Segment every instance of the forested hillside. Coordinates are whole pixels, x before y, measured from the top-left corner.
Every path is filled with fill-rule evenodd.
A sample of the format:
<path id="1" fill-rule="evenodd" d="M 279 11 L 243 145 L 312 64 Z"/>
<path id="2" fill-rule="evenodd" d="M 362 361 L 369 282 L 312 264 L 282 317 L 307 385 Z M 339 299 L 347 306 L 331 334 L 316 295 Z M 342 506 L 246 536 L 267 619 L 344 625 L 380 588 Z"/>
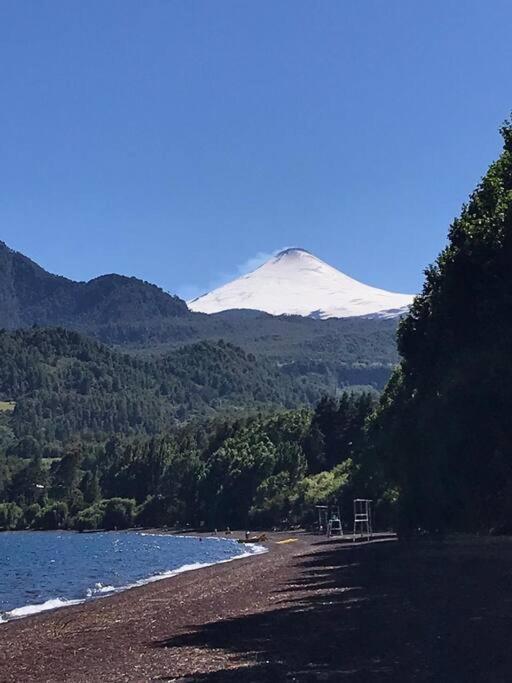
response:
<path id="1" fill-rule="evenodd" d="M 321 400 L 315 410 L 278 411 L 271 415 L 196 421 L 169 430 L 167 434 L 158 437 L 130 439 L 114 436 L 99 444 L 76 442 L 63 450 L 59 459 L 47 460 L 36 440 L 28 439 L 24 445 L 28 458 L 22 459 L 10 449 L 0 449 L 0 502 L 0 528 L 121 528 L 137 524 L 147 526 L 191 524 L 210 528 L 287 526 L 301 523 L 312 524 L 316 518 L 314 504 L 344 500 L 349 505 L 355 491 L 365 491 L 360 462 L 364 441 L 364 424 L 373 406 L 373 397 L 364 395 Z"/>
<path id="2" fill-rule="evenodd" d="M 133 321 L 155 320 L 187 314 L 188 310 L 184 301 L 167 294 L 157 287 L 137 279 L 115 275 L 105 275 L 86 283 L 73 281 L 63 277 L 51 274 L 23 255 L 8 248 L 4 243 L 0 243 L 0 326 L 9 329 L 34 325 L 85 327 L 93 328 L 107 324 L 114 325 L 128 324 Z"/>
<path id="3" fill-rule="evenodd" d="M 510 353 L 512 346 L 512 125 L 508 123 L 503 127 L 504 148 L 501 157 L 494 163 L 450 229 L 448 245 L 427 272 L 423 290 L 399 328 L 398 345 L 402 359 L 382 398 L 377 416 L 371 428 L 376 463 L 399 488 L 402 525 L 407 528 L 421 527 L 432 530 L 454 529 L 512 531 L 512 367 Z"/>
<path id="4" fill-rule="evenodd" d="M 0 399 L 15 402 L 15 409 L 10 415 L 10 424 L 16 437 L 31 435 L 44 443 L 65 442 L 76 436 L 97 440 L 114 433 L 129 434 L 155 434 L 169 429 L 173 423 L 228 410 L 240 412 L 273 406 L 289 407 L 313 402 L 321 394 L 317 388 L 296 382 L 264 360 L 257 361 L 254 355 L 223 341 L 197 343 L 157 358 L 140 358 L 123 354 L 75 333 L 61 329 L 36 329 L 0 333 Z"/>

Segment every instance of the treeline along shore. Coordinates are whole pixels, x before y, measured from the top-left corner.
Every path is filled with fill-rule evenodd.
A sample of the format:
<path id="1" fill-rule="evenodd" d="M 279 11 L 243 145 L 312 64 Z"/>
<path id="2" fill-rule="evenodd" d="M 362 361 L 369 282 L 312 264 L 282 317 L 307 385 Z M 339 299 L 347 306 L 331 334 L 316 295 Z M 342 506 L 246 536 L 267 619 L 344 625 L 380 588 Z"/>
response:
<path id="1" fill-rule="evenodd" d="M 373 395 L 365 394 L 347 394 L 338 399 L 324 398 L 314 410 L 305 409 L 190 423 L 158 437 L 132 438 L 113 436 L 102 443 L 77 442 L 56 458 L 45 458 L 44 448 L 35 438 L 26 437 L 4 455 L 4 503 L 0 505 L 0 527 L 9 528 L 55 529 L 60 528 L 82 530 L 189 525 L 195 528 L 262 527 L 310 525 L 316 520 L 314 505 L 339 495 L 343 488 L 348 497 L 362 479 L 358 457 L 363 444 L 365 421 L 376 404 Z M 23 454 L 32 453 L 30 458 L 20 458 L 15 451 L 18 447 Z"/>

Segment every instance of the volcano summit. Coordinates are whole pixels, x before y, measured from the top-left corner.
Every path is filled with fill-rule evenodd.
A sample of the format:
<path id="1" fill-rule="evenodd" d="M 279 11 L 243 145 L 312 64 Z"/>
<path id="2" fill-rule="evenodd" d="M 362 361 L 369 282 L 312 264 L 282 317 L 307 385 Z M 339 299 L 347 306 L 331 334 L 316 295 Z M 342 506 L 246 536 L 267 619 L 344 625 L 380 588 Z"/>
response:
<path id="1" fill-rule="evenodd" d="M 249 309 L 262 311 L 275 315 L 297 315 L 316 318 L 341 318 L 358 316 L 391 318 L 403 314 L 412 303 L 413 295 L 390 292 L 369 286 L 349 277 L 302 248 L 289 248 L 278 253 L 255 270 L 189 302 L 188 307 L 195 312 L 214 313 L 232 309 Z"/>

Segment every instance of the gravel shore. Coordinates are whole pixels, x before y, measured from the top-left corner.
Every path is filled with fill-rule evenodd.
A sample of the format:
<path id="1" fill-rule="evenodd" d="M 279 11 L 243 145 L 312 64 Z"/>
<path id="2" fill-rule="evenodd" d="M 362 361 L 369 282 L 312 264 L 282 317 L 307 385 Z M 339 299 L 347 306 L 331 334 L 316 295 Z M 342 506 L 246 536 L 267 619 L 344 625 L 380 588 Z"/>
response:
<path id="1" fill-rule="evenodd" d="M 359 545 L 290 533 L 269 535 L 268 553 L 189 572 L 103 599 L 11 622 L 0 626 L 0 682 L 54 682 L 181 681 L 230 682 L 249 681 L 508 681 L 512 665 L 512 653 L 508 643 L 512 627 L 512 542 L 507 539 L 460 539 L 439 544 L 424 542 L 408 547 L 389 538 Z M 279 543 L 289 538 L 297 539 L 291 543 Z"/>

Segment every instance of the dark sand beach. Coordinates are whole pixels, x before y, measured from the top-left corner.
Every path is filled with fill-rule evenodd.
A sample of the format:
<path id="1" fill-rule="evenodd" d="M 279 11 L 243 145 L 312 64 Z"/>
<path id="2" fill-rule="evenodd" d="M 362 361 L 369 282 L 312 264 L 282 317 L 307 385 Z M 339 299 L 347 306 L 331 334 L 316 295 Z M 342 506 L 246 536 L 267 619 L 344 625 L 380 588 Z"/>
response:
<path id="1" fill-rule="evenodd" d="M 512 540 L 464 538 L 442 543 L 423 541 L 407 547 L 393 539 L 354 544 L 305 535 L 270 534 L 269 553 L 186 573 L 104 599 L 11 622 L 0 626 L 0 678 L 1 682 L 64 681 L 76 682 L 149 681 L 377 681 L 509 681 L 512 668 Z M 292 543 L 277 543 L 288 538 L 298 539 Z"/>

